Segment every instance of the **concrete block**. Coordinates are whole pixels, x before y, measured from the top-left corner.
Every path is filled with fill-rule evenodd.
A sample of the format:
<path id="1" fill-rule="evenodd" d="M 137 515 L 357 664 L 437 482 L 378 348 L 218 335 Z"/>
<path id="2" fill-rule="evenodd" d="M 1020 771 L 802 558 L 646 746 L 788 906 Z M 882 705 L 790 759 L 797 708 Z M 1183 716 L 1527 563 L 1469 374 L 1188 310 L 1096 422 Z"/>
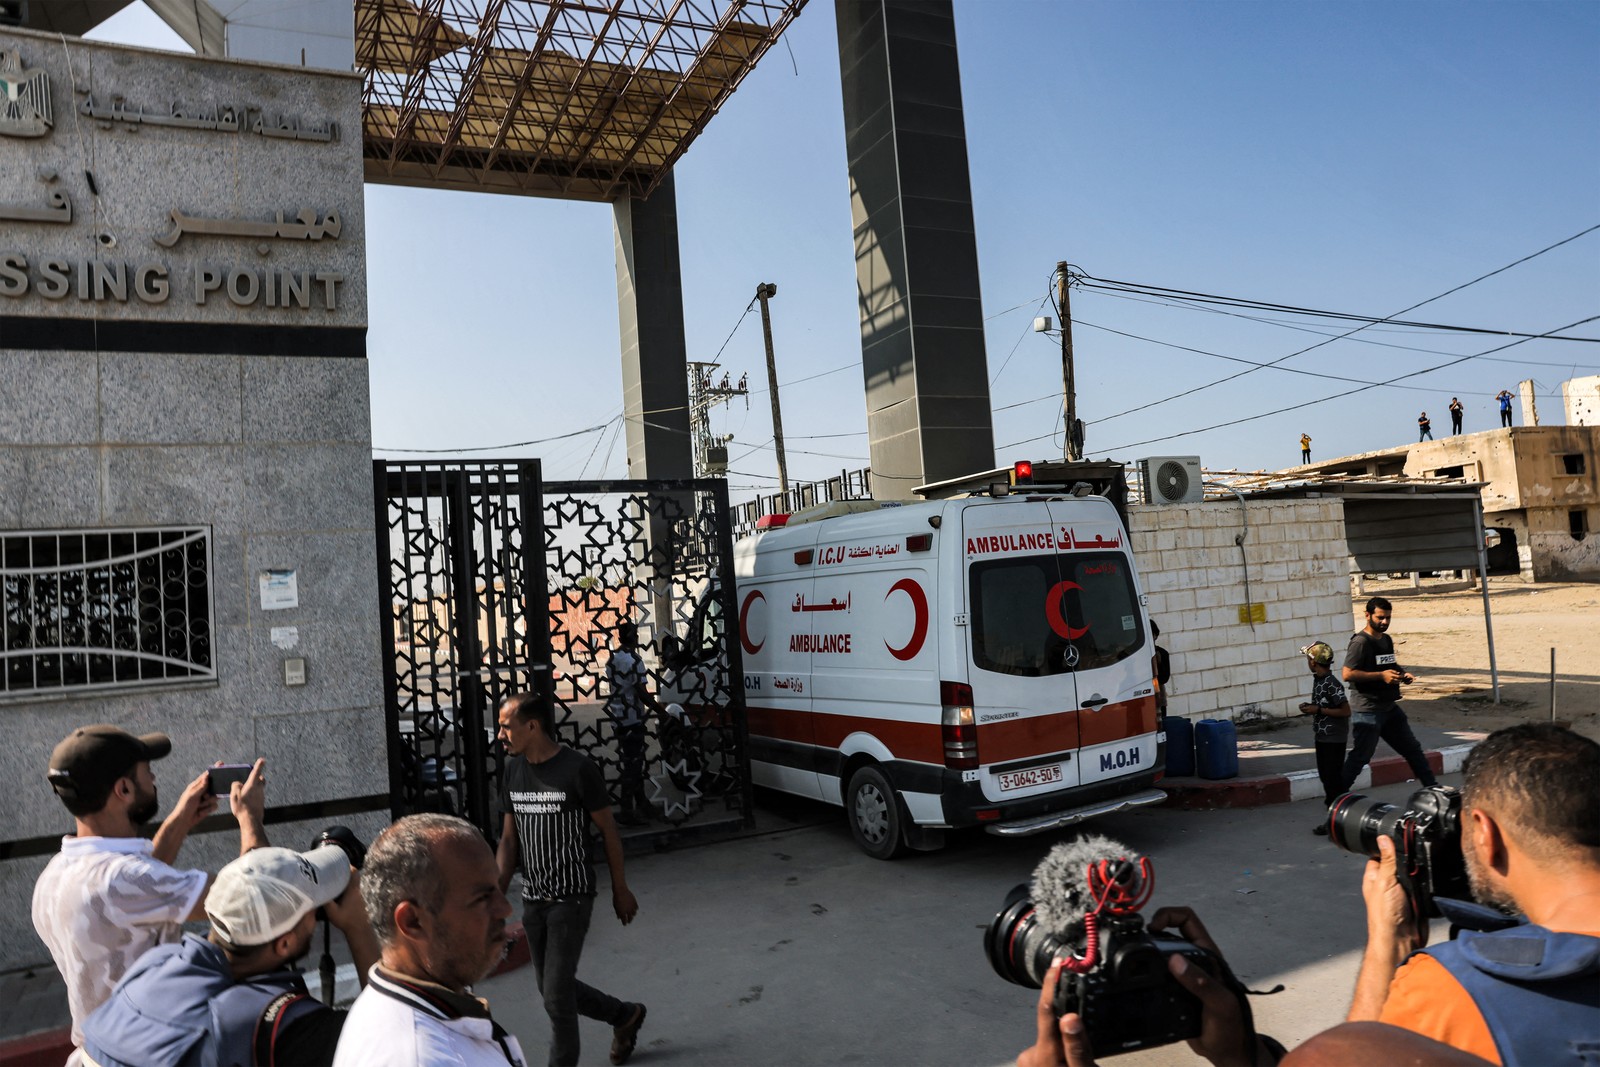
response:
<path id="1" fill-rule="evenodd" d="M 1194 609 L 1197 605 L 1195 591 L 1188 589 L 1176 589 L 1166 594 L 1164 610 L 1169 611 L 1185 611 Z"/>
<path id="2" fill-rule="evenodd" d="M 1286 678 L 1274 679 L 1270 684 L 1269 690 L 1272 699 L 1291 702 L 1291 711 L 1294 703 L 1301 701 L 1309 700 L 1310 688 L 1310 676 L 1308 672 L 1304 682 L 1294 679 Z"/>
<path id="3" fill-rule="evenodd" d="M 345 620 L 329 619 L 280 624 L 295 626 L 298 643 L 291 649 L 281 649 L 272 643 L 268 626 L 258 622 L 249 630 L 251 709 L 260 717 L 383 705 L 382 672 L 376 614 L 372 613 Z M 285 685 L 283 661 L 292 656 L 305 660 L 306 683 L 298 686 Z"/>
<path id="4" fill-rule="evenodd" d="M 100 524 L 101 464 L 99 451 L 91 447 L 29 448 L 0 447 L 0 526 L 9 529 L 48 530 L 62 528 L 92 527 Z"/>
<path id="5" fill-rule="evenodd" d="M 291 715 L 256 716 L 255 723 L 256 750 L 271 768 L 269 785 L 302 802 L 388 792 L 388 777 L 382 704 L 367 707 Z M 337 744 L 330 744 L 330 738 L 338 738 Z"/>
<path id="6" fill-rule="evenodd" d="M 240 358 L 215 355 L 176 355 L 129 353 L 103 353 L 100 358 L 100 402 L 102 439 L 111 444 L 232 444 L 240 441 Z"/>
<path id="7" fill-rule="evenodd" d="M 1247 545 L 1251 543 L 1269 545 L 1281 544 L 1290 538 L 1293 531 L 1281 526 L 1271 525 L 1257 528 L 1252 528 L 1246 540 Z"/>
<path id="8" fill-rule="evenodd" d="M 315 444 L 298 446 L 276 445 L 250 448 L 246 462 L 246 520 L 251 531 L 372 530 L 372 471 L 369 446 L 357 444 Z"/>
<path id="9" fill-rule="evenodd" d="M 96 396 L 97 361 L 94 353 L 64 353 L 0 349 L 0 442 L 9 445 L 50 445 L 93 444 L 100 438 Z"/>
<path id="10" fill-rule="evenodd" d="M 1182 669 L 1185 674 L 1197 675 L 1216 666 L 1216 649 L 1208 647 L 1186 653 L 1182 659 Z M 1174 657 L 1173 667 L 1175 675 L 1180 669 L 1177 657 Z"/>
<path id="11" fill-rule="evenodd" d="M 1207 542 L 1204 530 L 1189 528 L 1177 532 L 1177 546 L 1185 549 L 1197 549 L 1205 547 Z"/>
<path id="12" fill-rule="evenodd" d="M 1244 646 L 1236 644 L 1228 644 L 1217 649 L 1215 653 L 1215 664 L 1219 667 L 1228 667 L 1246 662 L 1251 656 Z"/>
<path id="13" fill-rule="evenodd" d="M 104 524 L 110 526 L 211 524 L 214 534 L 241 532 L 245 513 L 245 454 L 239 446 L 125 446 L 103 450 Z"/>
<path id="14" fill-rule="evenodd" d="M 323 442 L 351 442 L 371 446 L 368 361 L 364 360 L 279 357 L 257 357 L 243 360 L 243 437 L 249 441 L 300 443 Z"/>
<path id="15" fill-rule="evenodd" d="M 1167 529 L 1158 529 L 1152 535 L 1155 550 L 1161 552 L 1169 552 L 1177 547 L 1177 532 Z"/>
<path id="16" fill-rule="evenodd" d="M 1220 606 L 1228 600 L 1228 590 L 1221 587 L 1203 587 L 1195 590 L 1195 597 L 1196 607 L 1202 609 L 1208 609 Z"/>
<path id="17" fill-rule="evenodd" d="M 255 594 L 248 599 L 250 617 L 257 628 L 285 625 L 301 621 L 350 620 L 372 612 L 368 609 L 379 603 L 374 542 L 369 532 L 250 534 L 243 564 L 245 577 Z M 269 569 L 294 569 L 300 604 L 296 608 L 265 611 L 260 608 L 259 575 Z"/>

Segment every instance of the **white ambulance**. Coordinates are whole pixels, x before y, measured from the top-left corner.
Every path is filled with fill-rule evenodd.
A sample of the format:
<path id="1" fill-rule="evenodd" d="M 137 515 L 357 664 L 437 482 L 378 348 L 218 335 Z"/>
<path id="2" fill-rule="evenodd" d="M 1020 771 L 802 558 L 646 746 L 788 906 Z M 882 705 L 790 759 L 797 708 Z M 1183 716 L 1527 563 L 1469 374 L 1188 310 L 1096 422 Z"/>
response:
<path id="1" fill-rule="evenodd" d="M 752 776 L 756 784 L 844 806 L 859 845 L 873 857 L 891 859 L 906 848 L 937 849 L 947 829 L 978 826 L 1004 836 L 1044 832 L 1112 811 L 1160 802 L 1164 756 L 1156 708 L 1153 642 L 1125 530 L 1112 504 L 1102 497 L 1040 494 L 894 504 L 851 501 L 775 518 L 735 547 L 737 634 L 742 654 Z"/>

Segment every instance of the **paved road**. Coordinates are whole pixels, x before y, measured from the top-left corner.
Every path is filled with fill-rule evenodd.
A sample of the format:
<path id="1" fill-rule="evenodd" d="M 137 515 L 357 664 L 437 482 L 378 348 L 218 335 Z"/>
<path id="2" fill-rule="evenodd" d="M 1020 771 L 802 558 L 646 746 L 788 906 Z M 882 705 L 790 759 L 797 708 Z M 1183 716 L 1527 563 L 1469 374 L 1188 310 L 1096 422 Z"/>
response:
<path id="1" fill-rule="evenodd" d="M 837 810 L 764 795 L 760 829 L 742 840 L 632 858 L 628 877 L 642 904 L 639 920 L 625 930 L 614 920 L 603 888 L 580 975 L 620 997 L 645 1001 L 651 1009 L 635 1061 L 642 1065 L 978 1065 L 1008 1062 L 1031 1040 L 1033 993 L 995 977 L 982 954 L 981 934 L 1011 886 L 1024 879 L 1058 836 L 1007 841 L 983 835 L 957 836 L 946 850 L 885 864 L 861 854 Z M 1291 1046 L 1343 1018 L 1365 937 L 1359 885 L 1362 861 L 1308 832 L 1321 806 L 1303 802 L 1245 810 L 1189 811 L 1146 809 L 1099 820 L 1091 827 L 1151 856 L 1156 869 L 1155 905 L 1188 903 L 1200 912 L 1240 978 L 1253 988 L 1287 987 L 1276 996 L 1252 998 L 1259 1027 Z M 530 969 L 524 968 L 484 985 L 497 1017 L 521 1039 L 533 1063 L 544 1059 L 549 1033 Z M 1111 1059 L 1127 1067 L 1201 1063 L 1180 1044 Z M 585 1020 L 583 1063 L 606 1063 L 610 1028 Z M 1398 802 L 1413 785 L 1375 789 L 1372 795 Z"/>

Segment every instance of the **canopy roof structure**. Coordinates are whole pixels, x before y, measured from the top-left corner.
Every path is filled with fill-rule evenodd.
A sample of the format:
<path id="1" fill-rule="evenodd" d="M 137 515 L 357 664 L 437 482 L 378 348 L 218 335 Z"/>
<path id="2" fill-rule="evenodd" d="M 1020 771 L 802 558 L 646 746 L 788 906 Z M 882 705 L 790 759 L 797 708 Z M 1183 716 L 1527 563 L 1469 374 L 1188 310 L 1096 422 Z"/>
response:
<path id="1" fill-rule="evenodd" d="M 803 7 L 803 0 L 359 0 L 355 4 L 355 63 L 362 74 L 365 177 L 370 182 L 603 201 L 648 195 Z"/>

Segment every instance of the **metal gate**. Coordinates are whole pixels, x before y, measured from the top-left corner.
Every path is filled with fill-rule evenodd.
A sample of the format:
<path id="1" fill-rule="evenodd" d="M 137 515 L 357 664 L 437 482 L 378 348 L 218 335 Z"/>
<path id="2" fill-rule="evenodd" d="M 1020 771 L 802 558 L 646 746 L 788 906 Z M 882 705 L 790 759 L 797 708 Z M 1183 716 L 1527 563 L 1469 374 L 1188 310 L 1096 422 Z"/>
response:
<path id="1" fill-rule="evenodd" d="M 676 714 L 650 716 L 645 761 L 649 818 L 624 830 L 629 836 L 675 834 L 750 821 L 751 812 L 743 698 L 739 643 L 731 639 L 733 580 L 726 483 L 716 480 L 542 483 L 538 460 L 437 462 L 374 462 L 375 510 L 384 647 L 388 750 L 393 814 L 440 810 L 465 816 L 493 839 L 499 830 L 502 754 L 494 740 L 497 707 L 510 695 L 530 691 L 553 704 L 560 739 L 597 762 L 614 797 L 623 777 L 615 721 L 606 713 L 606 668 L 621 622 L 635 622 L 652 689 Z"/>

